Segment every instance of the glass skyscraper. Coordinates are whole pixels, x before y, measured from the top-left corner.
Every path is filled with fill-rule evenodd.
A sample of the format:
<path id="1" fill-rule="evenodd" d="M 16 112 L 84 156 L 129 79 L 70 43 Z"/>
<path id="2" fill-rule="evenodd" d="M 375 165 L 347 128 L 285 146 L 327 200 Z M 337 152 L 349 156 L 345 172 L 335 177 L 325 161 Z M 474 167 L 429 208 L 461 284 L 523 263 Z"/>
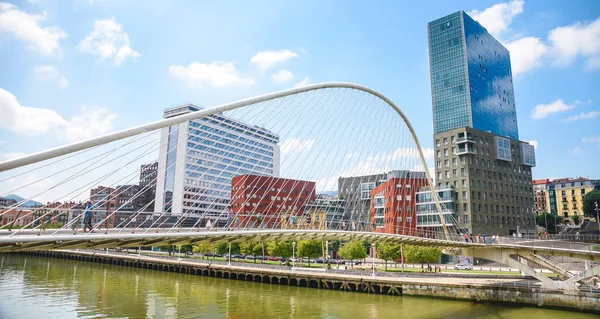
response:
<path id="1" fill-rule="evenodd" d="M 518 140 L 518 132 L 509 51 L 486 31 L 487 30 L 463 11 L 460 11 L 428 23 L 428 30 L 430 65 L 433 100 L 434 132 L 439 133 L 466 126 L 497 135 Z"/>
<path id="2" fill-rule="evenodd" d="M 480 233 L 508 235 L 514 233 L 535 233 L 535 225 L 531 209 L 533 205 L 531 170 L 536 164 L 533 146 L 519 139 L 509 51 L 490 35 L 485 28 L 461 10 L 427 24 L 429 47 L 435 154 L 435 184 L 441 190 L 450 190 L 453 195 L 452 203 L 445 203 L 447 209 L 453 213 L 453 224 L 474 234 Z M 429 214 L 430 206 L 421 205 L 422 213 Z"/>

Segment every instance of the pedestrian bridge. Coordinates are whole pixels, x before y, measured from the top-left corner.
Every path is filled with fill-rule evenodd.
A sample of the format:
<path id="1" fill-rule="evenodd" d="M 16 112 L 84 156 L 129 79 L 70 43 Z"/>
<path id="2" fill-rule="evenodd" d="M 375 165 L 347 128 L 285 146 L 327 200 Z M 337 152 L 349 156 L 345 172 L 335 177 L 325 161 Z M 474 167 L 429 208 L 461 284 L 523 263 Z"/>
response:
<path id="1" fill-rule="evenodd" d="M 164 119 L 0 162 L 0 197 L 20 193 L 19 199 L 0 208 L 0 253 L 36 250 L 156 246 L 227 242 L 289 240 L 355 240 L 441 247 L 451 254 L 472 256 L 501 262 L 534 276 L 546 285 L 573 288 L 576 281 L 598 274 L 600 268 L 593 267 L 577 275 L 555 268 L 571 281 L 557 284 L 526 266 L 527 261 L 543 263 L 541 255 L 564 256 L 599 262 L 600 252 L 578 246 L 556 247 L 542 241 L 510 242 L 491 244 L 463 241 L 462 236 L 467 234 L 452 207 L 446 207 L 435 194 L 424 210 L 415 207 L 417 191 L 436 192 L 429 170 L 434 164 L 428 161 L 409 120 L 399 106 L 377 91 L 353 83 L 318 83 L 206 108 L 186 105 L 165 110 Z M 531 213 L 518 211 L 496 226 L 508 236 L 508 229 L 536 229 Z M 85 224 L 92 232 L 77 231 Z M 369 182 L 355 182 L 356 177 L 367 178 Z M 231 232 L 223 229 L 224 225 L 232 226 Z"/>

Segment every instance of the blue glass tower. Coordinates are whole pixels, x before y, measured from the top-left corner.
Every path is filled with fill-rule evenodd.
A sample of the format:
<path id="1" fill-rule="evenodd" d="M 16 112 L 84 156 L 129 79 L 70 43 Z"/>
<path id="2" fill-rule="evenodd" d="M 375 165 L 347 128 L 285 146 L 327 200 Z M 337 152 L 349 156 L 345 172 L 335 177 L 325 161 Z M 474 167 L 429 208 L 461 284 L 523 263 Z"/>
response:
<path id="1" fill-rule="evenodd" d="M 497 135 L 518 140 L 518 131 L 509 51 L 493 37 L 482 26 L 463 11 L 459 11 L 428 23 L 429 54 L 432 90 L 434 129 L 435 134 L 466 126 Z"/>

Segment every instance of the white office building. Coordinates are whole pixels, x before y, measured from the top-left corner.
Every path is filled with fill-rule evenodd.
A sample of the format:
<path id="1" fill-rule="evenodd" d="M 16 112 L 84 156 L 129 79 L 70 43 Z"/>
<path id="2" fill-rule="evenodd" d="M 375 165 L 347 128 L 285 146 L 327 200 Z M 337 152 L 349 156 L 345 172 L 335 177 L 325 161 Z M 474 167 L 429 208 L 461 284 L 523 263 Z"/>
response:
<path id="1" fill-rule="evenodd" d="M 170 212 L 174 214 L 188 214 L 192 217 L 204 216 L 213 219 L 219 216 L 225 218 L 224 212 L 230 201 L 231 191 L 231 181 L 234 176 L 245 174 L 265 175 L 279 177 L 280 158 L 279 136 L 266 129 L 229 118 L 219 113 L 214 115 L 161 129 L 161 146 L 159 154 L 155 212 Z M 200 110 L 202 108 L 189 104 L 164 110 L 165 119 Z"/>

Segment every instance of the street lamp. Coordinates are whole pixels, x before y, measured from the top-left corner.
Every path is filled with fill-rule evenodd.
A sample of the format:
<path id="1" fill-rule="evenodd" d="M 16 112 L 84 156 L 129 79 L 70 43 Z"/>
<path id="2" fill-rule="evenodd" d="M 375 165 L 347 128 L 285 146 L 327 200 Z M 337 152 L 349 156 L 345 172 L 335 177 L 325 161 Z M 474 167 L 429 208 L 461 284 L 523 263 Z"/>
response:
<path id="1" fill-rule="evenodd" d="M 295 266 L 295 250 L 296 242 L 294 242 L 296 241 L 292 242 L 293 249 L 292 264 L 292 268 L 296 267 Z"/>
<path id="2" fill-rule="evenodd" d="M 594 202 L 594 206 L 596 206 L 596 222 L 598 225 L 598 230 L 600 233 L 600 221 L 598 214 L 598 202 L 596 202 L 598 201 Z"/>
<path id="3" fill-rule="evenodd" d="M 231 254 L 231 243 L 229 243 L 229 250 L 228 261 L 228 265 L 231 266 L 231 257 L 232 259 Z"/>
<path id="4" fill-rule="evenodd" d="M 372 276 L 375 276 L 375 243 L 373 243 L 371 244 L 372 250 Z"/>

